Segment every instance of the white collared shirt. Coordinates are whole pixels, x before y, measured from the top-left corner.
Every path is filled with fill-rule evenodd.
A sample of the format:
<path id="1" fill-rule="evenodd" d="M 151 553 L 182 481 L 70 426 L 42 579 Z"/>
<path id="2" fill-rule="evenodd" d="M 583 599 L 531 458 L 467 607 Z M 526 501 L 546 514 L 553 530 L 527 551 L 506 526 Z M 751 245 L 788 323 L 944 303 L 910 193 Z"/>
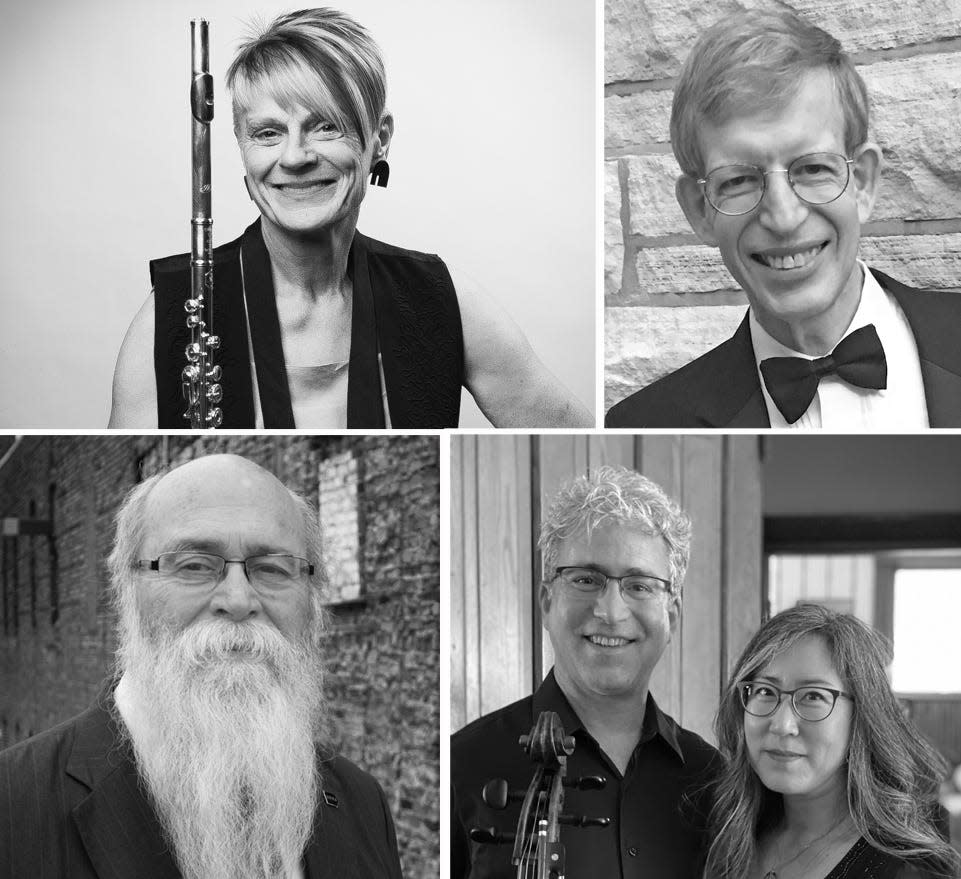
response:
<path id="1" fill-rule="evenodd" d="M 887 388 L 879 390 L 863 388 L 849 384 L 836 375 L 821 377 L 815 397 L 805 412 L 794 424 L 789 424 L 773 402 L 760 373 L 760 362 L 767 358 L 788 356 L 814 360 L 817 356 L 794 351 L 776 340 L 762 327 L 751 309 L 749 324 L 759 379 L 772 428 L 877 429 L 900 429 L 925 428 L 929 426 L 924 388 L 916 342 L 906 318 L 894 297 L 882 289 L 865 264 L 859 260 L 863 278 L 862 290 L 858 308 L 842 339 L 853 331 L 873 323 L 883 347 L 887 364 Z"/>

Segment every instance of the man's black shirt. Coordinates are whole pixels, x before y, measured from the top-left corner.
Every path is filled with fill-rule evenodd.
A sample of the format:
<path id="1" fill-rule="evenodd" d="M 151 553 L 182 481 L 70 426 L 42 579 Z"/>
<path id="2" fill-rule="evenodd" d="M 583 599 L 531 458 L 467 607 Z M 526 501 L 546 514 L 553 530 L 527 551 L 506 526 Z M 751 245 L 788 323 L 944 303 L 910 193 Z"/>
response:
<path id="1" fill-rule="evenodd" d="M 511 802 L 504 811 L 493 810 L 482 801 L 481 790 L 491 778 L 506 778 L 510 789 L 526 790 L 535 768 L 518 743 L 519 736 L 530 732 L 538 715 L 544 710 L 557 712 L 566 733 L 575 737 L 575 751 L 567 760 L 568 778 L 599 775 L 608 779 L 603 790 L 565 789 L 564 813 L 611 818 L 609 827 L 561 827 L 561 840 L 566 850 L 566 875 L 571 879 L 593 877 L 633 879 L 697 879 L 707 844 L 705 827 L 711 783 L 720 767 L 720 754 L 699 736 L 678 726 L 673 719 L 662 712 L 649 694 L 640 739 L 623 777 L 584 727 L 559 688 L 552 670 L 535 694 L 474 721 L 453 735 L 451 742 L 452 814 L 452 879 L 514 879 L 517 869 L 510 864 L 512 846 L 470 842 L 467 835 L 476 826 L 514 833 L 521 803 Z"/>

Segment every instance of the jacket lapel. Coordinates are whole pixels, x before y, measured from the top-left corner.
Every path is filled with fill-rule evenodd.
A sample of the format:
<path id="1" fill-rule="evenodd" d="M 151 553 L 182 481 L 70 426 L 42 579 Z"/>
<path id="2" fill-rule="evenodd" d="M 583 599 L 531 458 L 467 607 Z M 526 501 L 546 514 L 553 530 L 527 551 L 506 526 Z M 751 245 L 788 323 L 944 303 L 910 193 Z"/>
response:
<path id="1" fill-rule="evenodd" d="M 961 426 L 961 345 L 959 339 L 961 320 L 961 298 L 958 294 L 914 289 L 898 282 L 875 269 L 870 269 L 884 289 L 894 295 L 907 319 L 917 344 L 930 426 L 934 428 Z"/>
<path id="2" fill-rule="evenodd" d="M 713 352 L 708 367 L 708 373 L 711 377 L 711 384 L 700 393 L 700 399 L 693 402 L 695 416 L 705 426 L 721 428 L 748 428 L 771 427 L 758 376 L 747 313 L 734 335 Z"/>
<path id="3" fill-rule="evenodd" d="M 73 809 L 72 816 L 89 857 L 99 879 L 180 879 L 180 874 L 164 840 L 158 820 L 141 788 L 129 746 L 122 744 L 118 729 L 108 707 L 112 700 L 112 691 L 104 690 L 96 704 L 83 715 L 65 771 L 71 777 L 90 789 L 90 794 Z"/>

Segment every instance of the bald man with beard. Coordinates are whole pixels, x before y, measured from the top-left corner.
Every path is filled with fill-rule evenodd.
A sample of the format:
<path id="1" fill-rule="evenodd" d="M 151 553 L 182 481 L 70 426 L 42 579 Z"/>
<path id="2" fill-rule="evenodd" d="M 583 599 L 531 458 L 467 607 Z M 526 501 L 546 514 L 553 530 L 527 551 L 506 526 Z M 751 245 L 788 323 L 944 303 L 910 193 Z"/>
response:
<path id="1" fill-rule="evenodd" d="M 135 486 L 118 512 L 115 544 L 109 562 L 119 628 L 118 672 L 86 713 L 0 753 L 0 875 L 28 879 L 45 876 L 75 879 L 338 879 L 401 876 L 393 822 L 382 789 L 371 776 L 322 748 L 325 716 L 319 648 L 324 629 L 320 534 L 311 506 L 263 469 L 240 456 L 218 455 L 198 459 Z"/>

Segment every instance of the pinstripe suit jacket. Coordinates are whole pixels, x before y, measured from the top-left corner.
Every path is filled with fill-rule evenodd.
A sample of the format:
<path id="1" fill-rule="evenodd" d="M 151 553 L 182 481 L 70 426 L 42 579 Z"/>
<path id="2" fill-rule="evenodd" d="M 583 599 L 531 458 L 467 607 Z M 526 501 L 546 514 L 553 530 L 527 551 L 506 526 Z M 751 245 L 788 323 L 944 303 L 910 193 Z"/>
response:
<path id="1" fill-rule="evenodd" d="M 0 753 L 0 876 L 4 879 L 178 879 L 180 873 L 162 834 L 157 817 L 139 784 L 130 748 L 123 744 L 112 712 L 112 689 L 106 688 L 91 709 L 71 720 Z M 393 823 L 382 789 L 372 777 L 342 758 L 332 758 L 321 765 L 324 791 L 305 858 L 307 879 L 402 879 Z"/>

